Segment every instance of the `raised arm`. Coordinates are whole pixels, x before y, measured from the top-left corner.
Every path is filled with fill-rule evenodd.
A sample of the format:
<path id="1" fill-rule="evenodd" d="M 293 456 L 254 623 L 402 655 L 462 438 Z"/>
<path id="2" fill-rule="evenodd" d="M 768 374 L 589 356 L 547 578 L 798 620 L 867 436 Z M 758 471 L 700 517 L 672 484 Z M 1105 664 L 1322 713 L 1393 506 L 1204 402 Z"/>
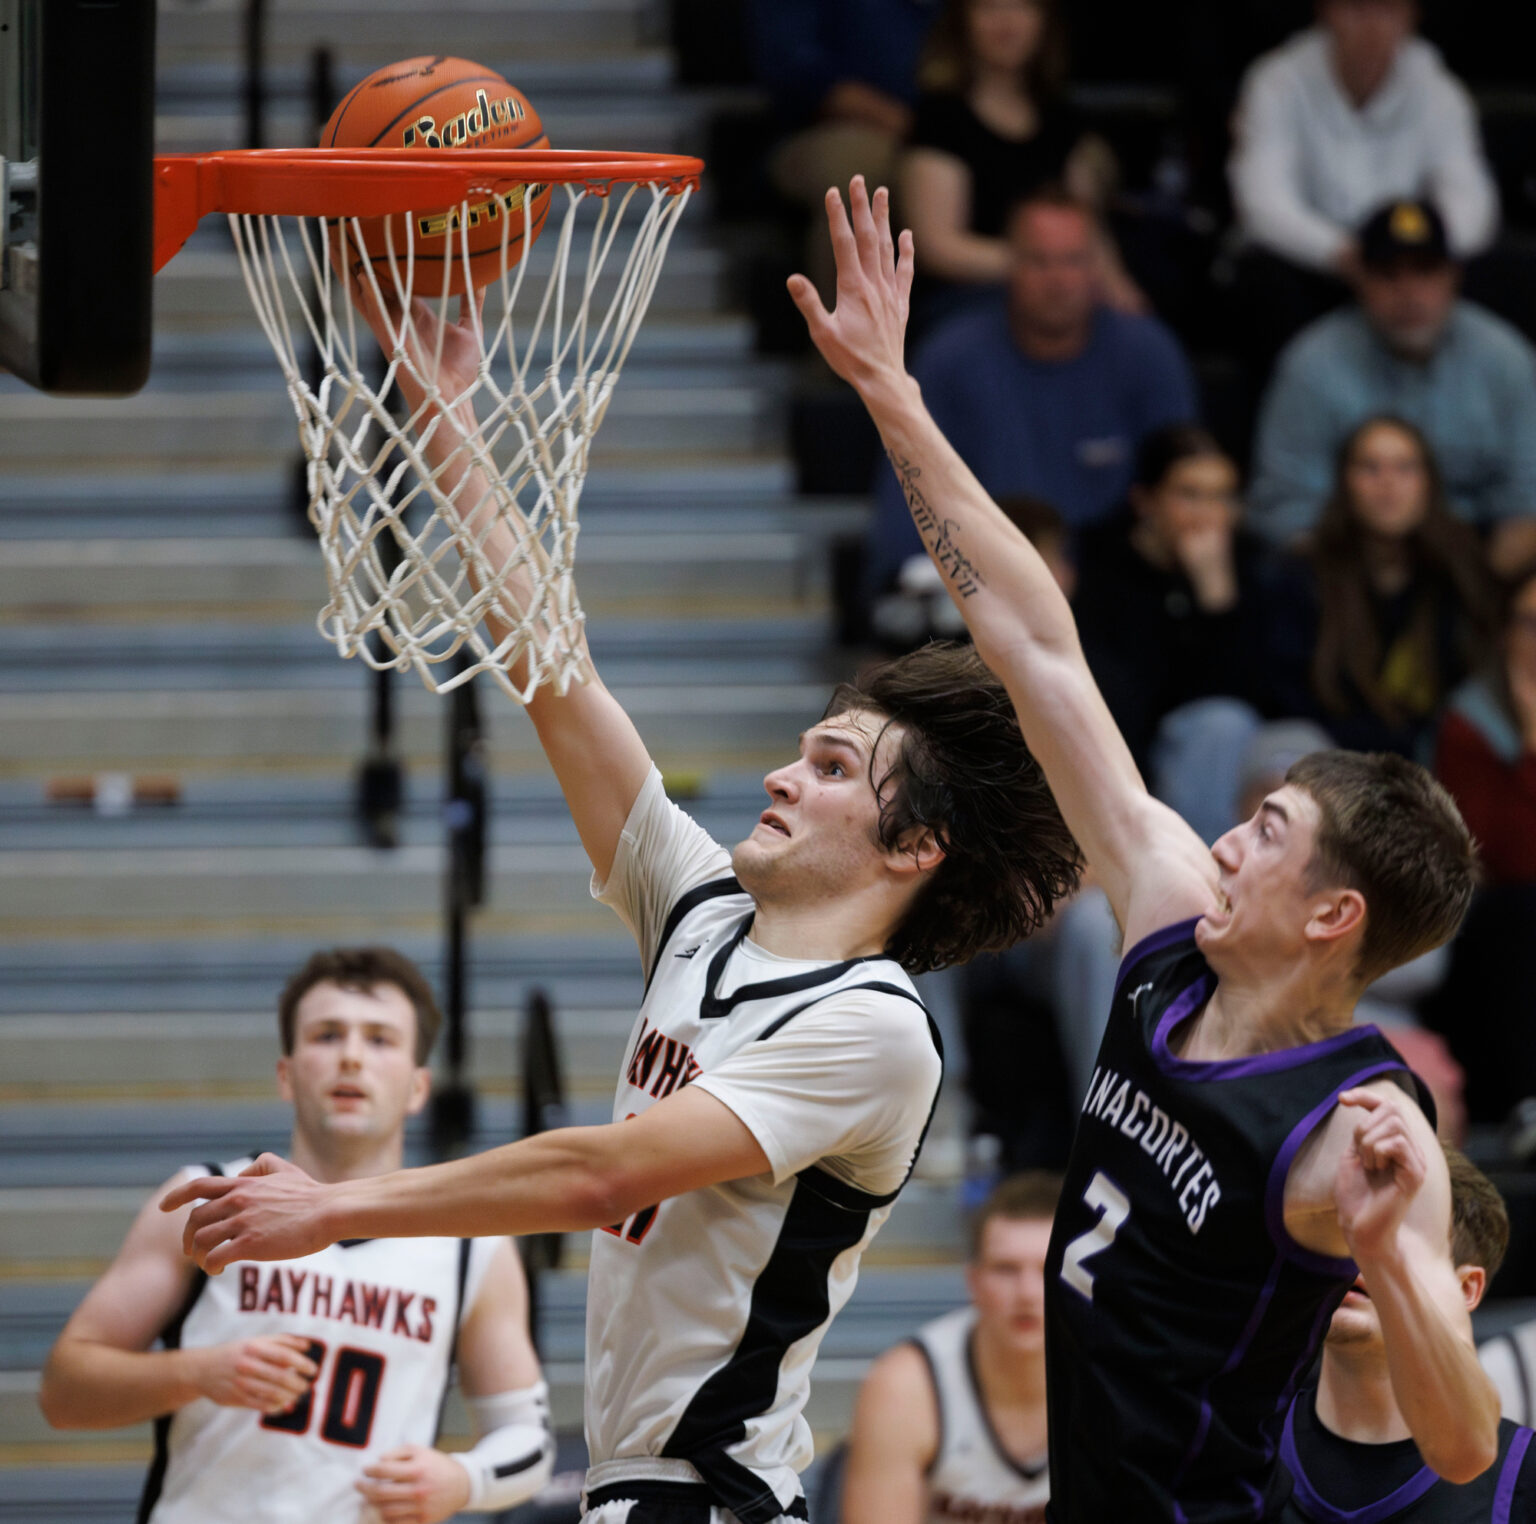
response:
<path id="1" fill-rule="evenodd" d="M 1446 1480 L 1463 1485 L 1481 1474 L 1497 1457 L 1500 1406 L 1497 1391 L 1479 1364 L 1466 1308 L 1450 1261 L 1451 1186 L 1443 1152 L 1426 1117 L 1393 1081 L 1380 1081 L 1342 1094 L 1338 1107 L 1299 1152 L 1285 1183 L 1285 1228 L 1304 1248 L 1355 1259 L 1381 1323 L 1393 1395 L 1425 1462 Z"/>
<path id="2" fill-rule="evenodd" d="M 181 1238 L 186 1212 L 169 1217 L 158 1209 L 159 1191 L 141 1211 L 116 1258 L 66 1324 L 49 1355 L 42 1377 L 38 1403 L 51 1426 L 63 1429 L 104 1429 L 132 1425 L 176 1410 L 199 1397 L 269 1413 L 285 1410 L 306 1391 L 317 1370 L 306 1354 L 307 1340 L 293 1336 L 248 1339 L 196 1349 L 151 1349 L 186 1300 L 195 1271 L 182 1252 Z M 179 1174 L 167 1186 L 183 1183 Z"/>
<path id="3" fill-rule="evenodd" d="M 853 385 L 877 426 L 918 532 L 987 664 L 1006 684 L 1027 742 L 1043 767 L 1059 807 L 1102 883 L 1128 940 L 1210 907 L 1214 899 L 1215 865 L 1194 831 L 1150 797 L 1088 669 L 1069 606 L 1041 558 L 995 504 L 935 424 L 904 364 L 903 343 L 913 263 L 911 234 L 901 234 L 899 255 L 891 237 L 887 194 L 879 189 L 872 206 L 861 179 L 851 186 L 852 225 L 836 190 L 828 192 L 827 209 L 838 266 L 837 307 L 829 314 L 804 276 L 792 277 L 789 288 L 818 348 L 836 373 Z"/>
<path id="4" fill-rule="evenodd" d="M 380 308 L 366 282 L 353 281 L 353 300 L 389 356 L 400 343 L 420 374 L 434 378 L 438 396 L 430 399 L 408 364 L 400 364 L 396 379 L 412 413 L 423 456 L 463 521 L 478 534 L 486 561 L 500 569 L 528 551 L 537 559 L 543 553 L 532 538 L 497 516 L 491 480 L 466 446 L 480 435 L 473 400 L 465 395 L 477 378 L 481 354 L 479 304 L 463 298 L 457 323 L 442 323 L 434 304 L 414 298 L 408 317 L 397 307 Z M 547 687 L 537 690 L 526 707 L 568 804 L 584 847 L 600 879 L 608 877 L 624 823 L 652 764 L 643 741 L 625 711 L 597 677 L 587 653 L 585 679 L 562 696 Z M 511 594 L 527 607 L 529 580 L 515 575 L 507 584 Z M 486 620 L 494 638 L 502 639 L 511 626 L 492 612 Z M 522 657 L 512 662 L 513 680 L 524 679 Z"/>

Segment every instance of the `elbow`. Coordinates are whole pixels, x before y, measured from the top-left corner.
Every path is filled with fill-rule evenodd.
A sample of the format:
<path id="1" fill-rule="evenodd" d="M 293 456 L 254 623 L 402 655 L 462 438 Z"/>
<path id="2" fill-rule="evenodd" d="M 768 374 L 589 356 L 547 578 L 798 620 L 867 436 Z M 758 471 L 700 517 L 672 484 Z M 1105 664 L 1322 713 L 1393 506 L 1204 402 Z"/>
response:
<path id="1" fill-rule="evenodd" d="M 1483 1425 L 1476 1433 L 1438 1434 L 1434 1441 L 1419 1444 L 1425 1464 L 1446 1482 L 1460 1486 L 1474 1481 L 1496 1462 L 1498 1454 L 1498 1426 L 1496 1415 L 1491 1425 Z"/>
<path id="2" fill-rule="evenodd" d="M 45 1368 L 37 1395 L 38 1406 L 45 1420 L 51 1428 L 58 1430 L 72 1430 L 90 1427 L 73 1408 L 64 1385 Z"/>

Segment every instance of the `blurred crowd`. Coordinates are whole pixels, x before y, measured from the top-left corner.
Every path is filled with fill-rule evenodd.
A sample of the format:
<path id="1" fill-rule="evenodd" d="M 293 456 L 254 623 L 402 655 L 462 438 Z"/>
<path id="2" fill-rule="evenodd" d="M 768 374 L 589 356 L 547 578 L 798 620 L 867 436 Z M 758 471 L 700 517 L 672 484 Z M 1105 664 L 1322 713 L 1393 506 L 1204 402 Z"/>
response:
<path id="1" fill-rule="evenodd" d="M 1276 7 L 1177 7 L 1200 59 L 1225 58 L 1188 114 L 1217 120 L 1200 150 L 1157 159 L 1135 184 L 1071 81 L 1074 0 L 753 0 L 748 35 L 778 132 L 766 173 L 785 206 L 805 208 L 802 265 L 831 297 L 830 252 L 815 207 L 856 172 L 888 186 L 918 248 L 910 359 L 931 410 L 969 465 L 1046 557 L 1074 603 L 1088 660 L 1150 786 L 1211 840 L 1244 816 L 1300 754 L 1328 745 L 1400 752 L 1434 768 L 1484 846 L 1485 884 L 1459 941 L 1374 988 L 1364 1014 L 1392 1023 L 1401 1047 L 1439 1093 L 1446 1133 L 1502 1122 L 1536 1091 L 1536 1025 L 1523 954 L 1536 937 L 1536 352 L 1507 293 L 1531 287 L 1536 270 L 1506 231 L 1473 95 L 1426 36 L 1416 0 L 1316 0 L 1279 45 L 1243 57 L 1232 12 Z M 1117 933 L 1102 897 L 1089 888 L 1059 915 L 1047 936 L 967 973 L 964 1007 L 977 1126 L 1009 1167 L 1059 1162 L 1116 974 Z M 849 592 L 857 629 L 890 651 L 959 632 L 883 461 L 872 485 L 874 509 Z M 1021 1088 L 1016 1064 L 995 1063 L 1025 1032 L 1052 1058 Z"/>

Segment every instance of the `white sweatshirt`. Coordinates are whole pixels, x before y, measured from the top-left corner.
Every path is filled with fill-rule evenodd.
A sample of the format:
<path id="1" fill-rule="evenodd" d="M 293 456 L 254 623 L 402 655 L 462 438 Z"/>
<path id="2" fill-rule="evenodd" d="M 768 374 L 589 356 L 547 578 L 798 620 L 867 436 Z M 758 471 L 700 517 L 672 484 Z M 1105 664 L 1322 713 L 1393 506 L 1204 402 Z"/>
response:
<path id="1" fill-rule="evenodd" d="M 1433 202 L 1443 215 L 1453 253 L 1463 257 L 1487 248 L 1498 228 L 1498 192 L 1483 156 L 1473 102 L 1430 43 L 1411 37 L 1402 47 L 1387 78 L 1363 107 L 1357 108 L 1341 87 L 1332 65 L 1330 36 L 1315 26 L 1255 61 L 1244 78 L 1235 123 L 1235 149 L 1228 168 L 1240 225 L 1248 240 L 1303 265 L 1326 270 L 1372 212 L 1396 197 L 1422 197 Z"/>

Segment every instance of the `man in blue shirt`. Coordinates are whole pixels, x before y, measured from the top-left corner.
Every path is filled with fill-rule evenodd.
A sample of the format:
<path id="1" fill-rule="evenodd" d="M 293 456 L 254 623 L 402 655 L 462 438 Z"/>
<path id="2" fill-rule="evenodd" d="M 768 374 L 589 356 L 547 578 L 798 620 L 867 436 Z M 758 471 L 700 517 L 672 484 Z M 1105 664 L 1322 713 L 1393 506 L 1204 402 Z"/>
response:
<path id="1" fill-rule="evenodd" d="M 1403 418 L 1422 430 L 1436 454 L 1454 512 L 1487 533 L 1494 566 L 1508 568 L 1536 551 L 1536 351 L 1511 325 L 1458 296 L 1459 276 L 1439 213 L 1427 202 L 1402 199 L 1380 210 L 1361 230 L 1358 302 L 1321 319 L 1301 332 L 1284 351 L 1260 412 L 1249 523 L 1277 544 L 1294 542 L 1311 530 L 1332 487 L 1339 445 L 1361 421 L 1383 413 Z"/>
<path id="2" fill-rule="evenodd" d="M 1125 497 L 1140 441 L 1157 426 L 1194 419 L 1198 409 L 1192 373 L 1173 335 L 1155 318 L 1112 311 L 1098 297 L 1099 228 L 1092 212 L 1061 192 L 1042 192 L 1020 203 L 1008 225 L 1015 261 L 1005 296 L 997 304 L 966 311 L 935 329 L 917 356 L 912 369 L 934 418 L 992 495 L 1030 494 L 1051 503 L 1073 530 L 1104 517 Z M 889 467 L 882 462 L 876 487 L 876 510 L 868 542 L 867 585 L 874 595 L 887 590 L 908 558 L 925 556 L 901 491 Z"/>

